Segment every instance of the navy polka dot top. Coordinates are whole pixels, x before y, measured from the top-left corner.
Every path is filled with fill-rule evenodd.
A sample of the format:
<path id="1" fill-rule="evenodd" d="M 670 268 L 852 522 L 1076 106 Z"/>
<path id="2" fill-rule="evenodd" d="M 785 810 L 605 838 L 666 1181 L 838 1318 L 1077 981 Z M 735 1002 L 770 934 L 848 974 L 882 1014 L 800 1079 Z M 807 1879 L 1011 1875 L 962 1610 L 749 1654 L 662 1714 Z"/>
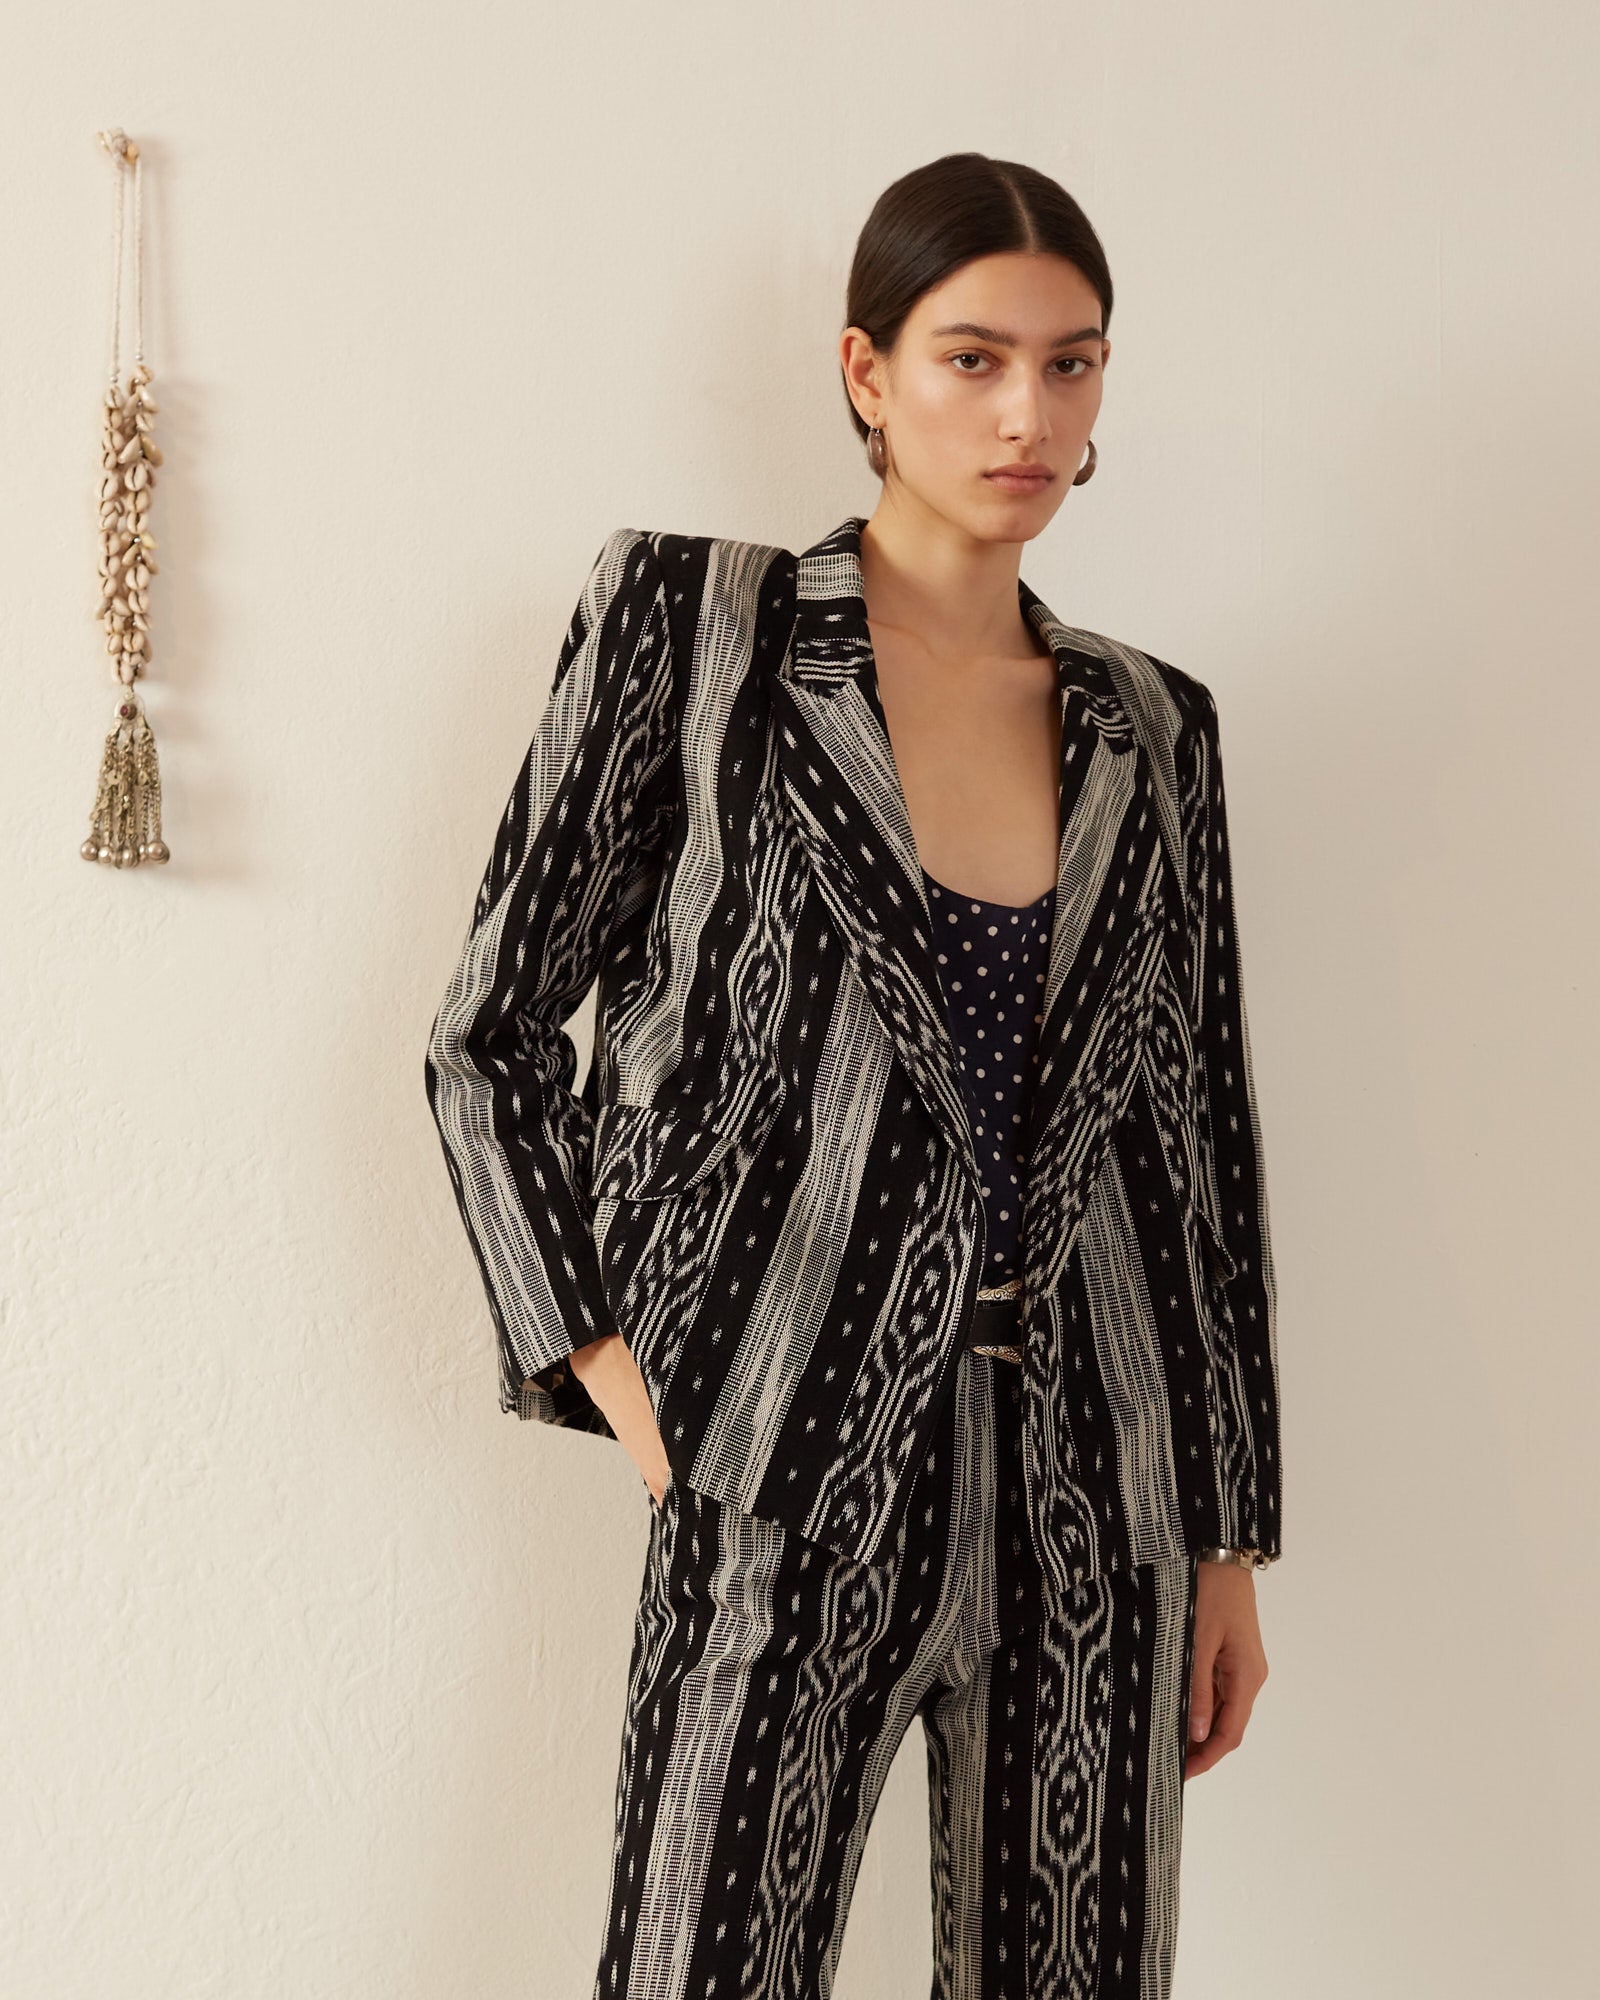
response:
<path id="1" fill-rule="evenodd" d="M 957 894 L 923 871 L 947 1018 L 961 1064 L 962 1084 L 984 1177 L 987 1258 L 980 1284 L 996 1285 L 1020 1274 L 1022 1166 L 1027 1114 L 1039 1052 L 1039 1032 L 1054 906 L 1054 888 L 1027 906 L 1000 904 Z"/>

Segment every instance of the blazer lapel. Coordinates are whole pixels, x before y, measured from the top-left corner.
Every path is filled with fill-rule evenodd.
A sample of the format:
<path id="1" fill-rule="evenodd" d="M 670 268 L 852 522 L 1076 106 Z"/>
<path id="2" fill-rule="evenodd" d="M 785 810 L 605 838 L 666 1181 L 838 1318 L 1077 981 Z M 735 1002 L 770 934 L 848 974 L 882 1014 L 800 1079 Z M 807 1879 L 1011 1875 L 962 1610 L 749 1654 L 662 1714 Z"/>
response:
<path id="1" fill-rule="evenodd" d="M 1180 842 L 1174 801 L 1154 782 L 1151 759 L 1097 636 L 1065 627 L 1020 578 L 1018 602 L 1056 654 L 1061 705 L 1060 844 L 1039 1068 L 1030 1108 L 1027 1147 L 1032 1203 L 1048 1202 L 1047 1222 L 1080 1208 L 1142 1052 L 1158 958 L 1173 908 L 1182 909 Z M 778 705 L 778 754 L 787 801 L 844 945 L 913 1082 L 976 1183 L 980 1170 L 944 1007 L 922 870 L 883 711 L 866 614 L 860 557 L 861 517 L 851 516 L 795 560 L 795 618 L 789 650 L 769 674 Z M 1030 1232 L 1029 1289 L 1058 1265 L 1071 1241 L 1035 1222 Z"/>
<path id="2" fill-rule="evenodd" d="M 773 676 L 778 702 L 778 752 L 788 803 L 844 945 L 888 1034 L 928 1108 L 975 1177 L 979 1167 L 960 1084 L 958 1059 L 945 1018 L 920 863 L 880 699 L 862 588 L 859 536 L 864 517 L 851 517 L 797 559 L 791 648 Z"/>

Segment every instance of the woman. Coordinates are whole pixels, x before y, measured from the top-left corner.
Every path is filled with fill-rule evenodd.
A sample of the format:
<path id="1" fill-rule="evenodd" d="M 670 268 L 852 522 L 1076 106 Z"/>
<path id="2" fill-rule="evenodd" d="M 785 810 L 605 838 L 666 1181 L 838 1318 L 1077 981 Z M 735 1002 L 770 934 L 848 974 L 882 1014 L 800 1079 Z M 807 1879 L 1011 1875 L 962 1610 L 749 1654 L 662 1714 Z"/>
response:
<path id="1" fill-rule="evenodd" d="M 862 1848 L 891 1762 L 914 1716 L 925 1726 L 930 1778 L 937 1994 L 1164 1996 L 1173 1971 L 1183 1781 L 1237 1745 L 1265 1672 L 1250 1571 L 1281 1553 L 1274 1274 L 1233 914 L 1215 705 L 1203 684 L 1141 650 L 1063 624 L 1019 576 L 1019 554 L 1092 471 L 1113 289 L 1099 241 L 1075 202 L 1032 169 L 971 154 L 943 158 L 886 190 L 857 244 L 839 353 L 850 410 L 884 488 L 870 521 L 853 515 L 803 553 L 730 539 L 617 529 L 581 597 L 428 1046 L 427 1088 L 498 1329 L 502 1409 L 621 1441 L 655 1501 L 634 1642 L 599 1995 L 821 1995 L 830 1991 Z M 581 1093 L 565 1021 L 597 983 L 594 1055 Z"/>

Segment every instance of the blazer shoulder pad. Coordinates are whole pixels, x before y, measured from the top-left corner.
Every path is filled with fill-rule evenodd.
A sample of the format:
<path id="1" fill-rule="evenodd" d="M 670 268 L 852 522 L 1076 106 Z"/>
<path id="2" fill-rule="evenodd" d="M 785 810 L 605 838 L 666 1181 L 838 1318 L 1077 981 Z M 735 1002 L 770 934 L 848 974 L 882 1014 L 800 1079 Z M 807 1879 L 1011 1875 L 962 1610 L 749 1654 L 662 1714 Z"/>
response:
<path id="1" fill-rule="evenodd" d="M 657 530 L 645 531 L 664 562 L 693 561 L 702 566 L 714 555 L 737 555 L 753 553 L 771 559 L 790 554 L 780 547 L 740 538 Z"/>
<path id="2" fill-rule="evenodd" d="M 1206 684 L 1160 657 L 1136 645 L 1086 628 L 1066 627 L 1067 642 L 1105 663 L 1137 714 L 1153 721 L 1165 715 L 1165 733 L 1170 734 L 1174 720 L 1186 725 L 1196 720 L 1212 702 Z"/>
<path id="3" fill-rule="evenodd" d="M 1144 648 L 1097 633 L 1081 632 L 1073 635 L 1092 642 L 1105 657 L 1119 658 L 1140 678 L 1161 683 L 1165 689 L 1181 706 L 1188 707 L 1207 698 L 1209 691 L 1198 678 Z"/>
<path id="4" fill-rule="evenodd" d="M 1125 642 L 1102 639 L 1101 643 L 1113 649 L 1124 664 L 1125 670 L 1151 695 L 1163 695 L 1171 700 L 1186 723 L 1193 723 L 1215 707 L 1208 686 L 1196 676 L 1144 649 Z"/>
<path id="5" fill-rule="evenodd" d="M 1207 718 L 1215 716 L 1215 702 L 1208 685 L 1197 677 L 1156 656 L 1146 654 L 1152 669 L 1159 674 L 1165 687 L 1181 711 L 1187 724 L 1192 727 L 1204 724 Z"/>

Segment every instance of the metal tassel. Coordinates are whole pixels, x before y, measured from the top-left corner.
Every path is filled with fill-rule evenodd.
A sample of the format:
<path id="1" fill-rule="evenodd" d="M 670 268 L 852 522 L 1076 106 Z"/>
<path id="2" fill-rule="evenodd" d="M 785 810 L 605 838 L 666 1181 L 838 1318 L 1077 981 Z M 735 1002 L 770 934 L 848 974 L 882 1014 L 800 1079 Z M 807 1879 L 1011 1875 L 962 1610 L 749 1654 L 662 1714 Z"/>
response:
<path id="1" fill-rule="evenodd" d="M 79 849 L 84 858 L 120 867 L 166 862 L 171 854 L 161 835 L 161 784 L 155 735 L 141 706 L 135 699 L 118 704 L 118 721 L 105 740 L 90 833 Z"/>

